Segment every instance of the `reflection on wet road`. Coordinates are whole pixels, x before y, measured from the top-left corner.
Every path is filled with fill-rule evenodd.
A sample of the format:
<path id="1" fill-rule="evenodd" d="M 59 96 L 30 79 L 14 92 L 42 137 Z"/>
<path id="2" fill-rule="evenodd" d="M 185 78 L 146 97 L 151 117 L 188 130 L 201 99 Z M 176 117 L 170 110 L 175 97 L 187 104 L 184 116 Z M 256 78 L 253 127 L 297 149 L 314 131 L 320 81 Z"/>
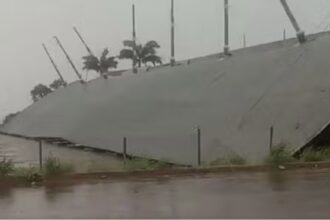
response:
<path id="1" fill-rule="evenodd" d="M 61 186 L 47 186 L 36 188 L 26 188 L 4 189 L 0 190 L 0 218 L 7 218 L 129 218 L 330 218 L 330 170 L 313 171 L 293 171 L 273 173 L 260 173 L 230 174 L 174 178 L 166 177 L 159 178 L 101 181 L 99 183 Z"/>

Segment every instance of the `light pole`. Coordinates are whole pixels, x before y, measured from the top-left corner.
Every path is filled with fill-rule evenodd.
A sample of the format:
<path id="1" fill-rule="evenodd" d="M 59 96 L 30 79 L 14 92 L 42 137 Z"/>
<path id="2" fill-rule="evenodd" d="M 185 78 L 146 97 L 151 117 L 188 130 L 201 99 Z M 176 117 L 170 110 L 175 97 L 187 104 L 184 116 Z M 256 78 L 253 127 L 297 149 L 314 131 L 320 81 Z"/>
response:
<path id="1" fill-rule="evenodd" d="M 133 29 L 132 33 L 133 49 L 132 47 L 133 51 L 133 64 L 132 62 L 133 73 L 137 73 L 136 62 L 136 35 L 135 18 L 135 6 L 133 3 L 132 8 L 132 21 Z"/>
<path id="2" fill-rule="evenodd" d="M 306 41 L 306 37 L 304 31 L 302 30 L 301 29 L 293 14 L 288 5 L 286 0 L 280 0 L 281 3 L 284 9 L 292 24 L 296 32 L 298 40 L 300 43 L 304 43 Z"/>
<path id="3" fill-rule="evenodd" d="M 59 37 L 54 36 L 54 38 L 56 41 L 58 45 L 61 49 L 64 54 L 72 67 L 79 79 L 81 83 L 85 83 L 84 82 L 81 75 L 75 66 L 73 62 L 68 54 L 64 48 L 62 44 L 58 38 Z"/>
<path id="4" fill-rule="evenodd" d="M 224 46 L 224 55 L 230 55 L 229 50 L 229 5 L 228 0 L 224 0 L 224 19 L 225 33 L 224 31 L 225 36 L 224 41 L 225 39 Z"/>
<path id="5" fill-rule="evenodd" d="M 171 59 L 170 63 L 171 61 L 171 66 L 174 66 L 175 64 L 175 26 L 174 9 L 174 0 L 171 0 Z"/>
<path id="6" fill-rule="evenodd" d="M 51 56 L 48 50 L 45 45 L 46 44 L 42 44 L 43 47 L 46 53 L 46 54 L 50 60 L 52 64 L 60 79 L 63 83 L 66 87 L 66 83 L 56 64 L 52 57 Z"/>

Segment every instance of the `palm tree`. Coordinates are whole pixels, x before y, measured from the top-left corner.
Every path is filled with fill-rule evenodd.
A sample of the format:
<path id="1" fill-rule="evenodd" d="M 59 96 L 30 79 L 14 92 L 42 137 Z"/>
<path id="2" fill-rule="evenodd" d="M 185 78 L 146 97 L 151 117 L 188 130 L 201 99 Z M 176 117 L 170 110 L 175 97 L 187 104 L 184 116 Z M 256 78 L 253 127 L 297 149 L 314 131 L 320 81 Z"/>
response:
<path id="1" fill-rule="evenodd" d="M 156 49 L 160 48 L 160 45 L 155 41 L 150 41 L 148 42 L 144 45 L 141 44 L 135 45 L 134 41 L 128 40 L 124 40 L 123 44 L 126 48 L 122 49 L 120 52 L 119 58 L 122 59 L 131 59 L 133 62 L 134 66 L 138 65 L 139 69 L 141 66 L 143 62 L 146 66 L 148 62 L 151 62 L 155 67 L 156 65 L 157 64 L 162 64 L 162 62 L 161 57 L 157 56 L 156 53 Z"/>
<path id="2" fill-rule="evenodd" d="M 109 69 L 114 68 L 114 69 L 117 68 L 118 62 L 116 61 L 116 57 L 112 56 L 108 56 L 109 52 L 110 51 L 106 48 L 105 48 L 102 53 L 102 54 L 99 58 L 91 54 L 83 57 L 83 66 L 84 64 L 83 70 L 93 70 L 95 71 L 105 78 L 107 78 L 107 73 Z"/>

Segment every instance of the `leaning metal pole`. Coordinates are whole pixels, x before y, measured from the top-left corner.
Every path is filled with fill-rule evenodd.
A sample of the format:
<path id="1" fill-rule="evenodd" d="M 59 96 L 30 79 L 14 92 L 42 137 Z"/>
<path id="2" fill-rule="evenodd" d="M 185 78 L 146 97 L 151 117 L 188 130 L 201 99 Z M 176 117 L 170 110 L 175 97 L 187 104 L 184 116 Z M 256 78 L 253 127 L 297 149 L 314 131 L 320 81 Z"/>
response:
<path id="1" fill-rule="evenodd" d="M 306 37 L 304 32 L 299 26 L 299 25 L 294 16 L 288 5 L 286 0 L 280 0 L 281 3 L 284 9 L 292 24 L 296 32 L 297 36 L 298 39 L 300 43 L 304 43 L 306 41 Z"/>
<path id="2" fill-rule="evenodd" d="M 174 66 L 175 64 L 175 28 L 174 24 L 175 26 L 174 10 L 174 0 L 171 0 L 171 59 L 170 63 L 171 61 L 171 66 Z"/>
<path id="3" fill-rule="evenodd" d="M 73 27 L 73 29 L 77 35 L 78 37 L 81 41 L 85 47 L 87 51 L 89 54 L 94 56 L 94 54 L 83 38 L 76 27 Z"/>
<path id="4" fill-rule="evenodd" d="M 224 55 L 230 55 L 229 50 L 229 14 L 228 9 L 229 11 L 229 5 L 228 0 L 224 0 L 224 16 L 225 34 L 224 32 L 225 36 L 224 49 Z"/>
<path id="5" fill-rule="evenodd" d="M 60 79 L 64 84 L 65 85 L 66 83 L 63 77 L 54 61 L 45 45 L 46 44 L 42 44 L 43 47 L 46 53 L 52 64 Z"/>
<path id="6" fill-rule="evenodd" d="M 74 70 L 79 79 L 82 83 L 84 82 L 81 75 L 75 66 L 73 62 L 64 48 L 57 36 L 54 36 L 55 39 L 57 43 L 65 55 L 70 64 Z"/>

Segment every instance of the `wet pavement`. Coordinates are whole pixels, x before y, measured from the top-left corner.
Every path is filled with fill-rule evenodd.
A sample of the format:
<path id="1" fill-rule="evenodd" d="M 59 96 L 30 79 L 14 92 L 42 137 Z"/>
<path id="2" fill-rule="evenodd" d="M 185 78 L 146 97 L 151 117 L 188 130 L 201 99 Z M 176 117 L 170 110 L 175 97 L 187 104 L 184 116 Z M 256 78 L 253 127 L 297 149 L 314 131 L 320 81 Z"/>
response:
<path id="1" fill-rule="evenodd" d="M 111 154 L 99 153 L 92 151 L 62 147 L 56 145 L 48 144 L 44 142 L 42 152 L 43 150 L 43 162 L 49 157 L 55 157 L 61 161 L 61 162 L 69 164 L 73 166 L 75 172 L 91 172 L 114 171 L 122 170 L 124 169 L 122 160 L 116 157 Z M 0 160 L 4 157 L 10 159 L 14 162 L 16 166 L 24 166 L 39 165 L 39 144 L 35 141 L 19 138 L 2 135 L 0 135 Z"/>
<path id="2" fill-rule="evenodd" d="M 167 177 L 121 180 L 105 180 L 95 183 L 72 185 L 54 185 L 32 188 L 0 189 L 0 218 L 141 218 L 330 218 L 330 170 L 325 170 L 292 171 L 269 173 L 243 173 L 201 176 L 173 178 Z"/>

